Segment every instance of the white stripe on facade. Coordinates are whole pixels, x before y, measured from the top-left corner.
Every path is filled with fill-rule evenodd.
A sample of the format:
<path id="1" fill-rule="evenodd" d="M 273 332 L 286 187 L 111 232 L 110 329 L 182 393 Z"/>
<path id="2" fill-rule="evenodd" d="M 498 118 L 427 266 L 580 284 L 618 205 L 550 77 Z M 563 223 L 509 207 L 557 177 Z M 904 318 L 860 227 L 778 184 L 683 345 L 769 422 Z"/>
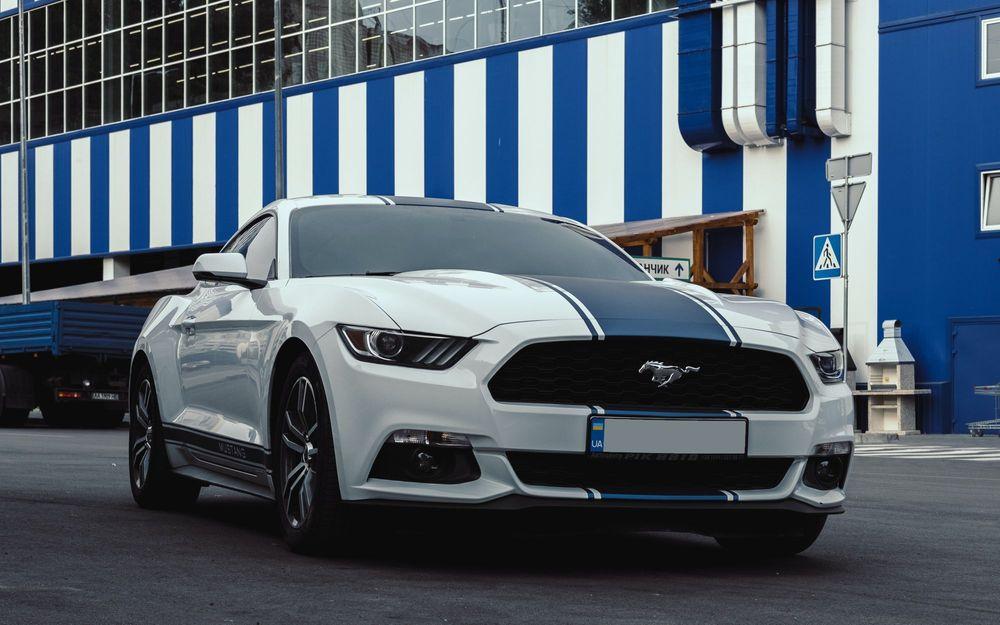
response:
<path id="1" fill-rule="evenodd" d="M 481 59 L 454 65 L 454 197 L 461 200 L 486 201 L 486 61 Z"/>
<path id="2" fill-rule="evenodd" d="M 18 7 L 18 0 L 0 0 L 0 11 L 16 10 Z M 27 21 L 27 16 L 24 20 Z"/>
<path id="3" fill-rule="evenodd" d="M 90 137 L 72 140 L 71 143 L 71 255 L 85 255 L 90 253 L 91 249 L 90 235 L 91 195 L 90 183 L 91 179 L 91 167 L 90 158 L 91 152 Z"/>
<path id="4" fill-rule="evenodd" d="M 216 117 L 215 112 L 203 115 L 195 116 L 192 122 L 192 193 L 192 234 L 194 243 L 213 242 L 217 240 L 216 231 Z"/>
<path id="5" fill-rule="evenodd" d="M 755 295 L 773 300 L 786 301 L 787 195 L 787 152 L 786 143 L 774 147 L 743 148 L 743 210 L 766 210 L 766 218 L 760 220 L 755 229 L 755 280 L 761 285 Z"/>
<path id="6" fill-rule="evenodd" d="M 624 91 L 625 37 L 623 32 L 588 39 L 587 91 L 587 222 L 592 225 L 624 222 Z"/>
<path id="7" fill-rule="evenodd" d="M 424 72 L 416 72 L 397 76 L 394 80 L 394 161 L 395 191 L 396 195 L 424 196 Z"/>
<path id="8" fill-rule="evenodd" d="M 19 261 L 19 251 L 20 212 L 18 191 L 19 183 L 18 152 L 7 152 L 0 156 L 0 238 L 0 262 L 6 263 Z"/>
<path id="9" fill-rule="evenodd" d="M 172 145 L 171 122 L 165 122 L 150 125 L 149 133 L 149 248 L 170 246 L 172 237 L 172 211 L 171 164 Z"/>
<path id="10" fill-rule="evenodd" d="M 124 251 L 130 249 L 130 130 L 117 131 L 109 134 L 109 252 Z"/>
<path id="11" fill-rule="evenodd" d="M 877 32 L 879 23 L 879 3 L 852 3 L 847 13 L 848 51 L 847 67 L 853 68 L 848 74 L 848 93 L 865 95 L 850 97 L 852 136 L 831 139 L 831 156 L 836 157 L 869 152 L 873 154 L 872 174 L 866 178 L 867 186 L 850 231 L 848 251 L 848 270 L 850 274 L 850 302 L 848 338 L 850 352 L 858 368 L 858 380 L 867 380 L 867 360 L 871 351 L 880 341 L 877 307 L 878 281 L 878 176 L 879 170 L 878 133 L 879 66 L 871 61 L 879 56 L 879 38 L 870 34 Z M 842 280 L 831 280 L 831 327 L 843 327 Z M 842 228 L 838 212 L 831 201 L 831 231 L 839 232 Z"/>
<path id="12" fill-rule="evenodd" d="M 306 93 L 287 98 L 287 145 L 286 172 L 287 198 L 310 196 L 313 192 L 313 93 Z"/>
<path id="13" fill-rule="evenodd" d="M 365 194 L 367 189 L 367 134 L 366 113 L 367 91 L 365 82 L 341 87 L 339 91 L 339 134 L 338 152 L 339 168 L 339 193 L 350 193 Z"/>
<path id="14" fill-rule="evenodd" d="M 263 206 L 263 123 L 262 116 L 264 107 L 259 103 L 238 108 L 238 224 L 240 227 Z"/>
<path id="15" fill-rule="evenodd" d="M 54 254 L 53 228 L 54 212 L 54 145 L 45 145 L 35 149 L 34 188 L 35 198 L 35 219 L 34 226 L 35 254 L 34 258 L 39 259 L 52 258 Z"/>
<path id="16" fill-rule="evenodd" d="M 552 213 L 552 194 L 553 128 L 552 121 L 553 105 L 552 46 L 521 51 L 518 55 L 518 203 L 521 207 Z"/>
<path id="17" fill-rule="evenodd" d="M 662 217 L 669 217 L 702 214 L 702 154 L 688 146 L 680 132 L 678 122 L 678 101 L 676 96 L 678 81 L 678 22 L 670 21 L 662 25 L 663 42 L 662 49 L 662 139 L 661 143 L 662 165 Z M 692 254 L 692 238 L 689 233 L 662 238 L 662 256 L 690 258 Z"/>

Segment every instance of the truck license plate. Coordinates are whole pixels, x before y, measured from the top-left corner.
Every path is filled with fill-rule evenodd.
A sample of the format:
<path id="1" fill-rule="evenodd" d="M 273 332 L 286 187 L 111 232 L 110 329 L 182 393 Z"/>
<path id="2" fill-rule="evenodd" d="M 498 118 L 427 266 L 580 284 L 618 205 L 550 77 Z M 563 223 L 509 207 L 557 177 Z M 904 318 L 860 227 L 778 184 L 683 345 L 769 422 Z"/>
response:
<path id="1" fill-rule="evenodd" d="M 103 392 L 94 392 L 90 395 L 92 400 L 107 401 L 115 401 L 119 400 L 119 393 Z"/>

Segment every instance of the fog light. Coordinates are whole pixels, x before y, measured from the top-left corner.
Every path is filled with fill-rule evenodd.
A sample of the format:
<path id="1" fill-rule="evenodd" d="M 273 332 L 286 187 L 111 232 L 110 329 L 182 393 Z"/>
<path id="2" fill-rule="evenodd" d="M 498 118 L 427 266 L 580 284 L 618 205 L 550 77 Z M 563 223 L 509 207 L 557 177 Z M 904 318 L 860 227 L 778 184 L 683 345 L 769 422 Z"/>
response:
<path id="1" fill-rule="evenodd" d="M 806 485 L 821 490 L 832 490 L 842 485 L 846 472 L 845 456 L 823 456 L 811 458 L 807 464 L 803 480 Z"/>
<path id="2" fill-rule="evenodd" d="M 426 476 L 430 476 L 440 470 L 440 466 L 436 458 L 431 452 L 424 450 L 416 450 L 413 454 L 412 459 L 413 469 L 418 473 Z"/>

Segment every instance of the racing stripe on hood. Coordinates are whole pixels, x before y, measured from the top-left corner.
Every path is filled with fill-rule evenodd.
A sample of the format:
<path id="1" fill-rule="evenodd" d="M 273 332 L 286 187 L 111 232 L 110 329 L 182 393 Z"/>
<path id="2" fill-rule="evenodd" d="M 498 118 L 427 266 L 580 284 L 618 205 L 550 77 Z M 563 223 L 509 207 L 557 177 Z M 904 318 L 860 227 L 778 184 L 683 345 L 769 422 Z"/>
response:
<path id="1" fill-rule="evenodd" d="M 741 342 L 735 329 L 710 305 L 697 298 L 654 282 L 632 282 L 583 278 L 544 276 L 544 278 L 530 278 L 549 286 L 564 296 L 577 308 L 588 325 L 594 327 L 597 338 L 602 339 L 606 336 L 662 336 L 724 342 L 737 347 Z"/>
<path id="2" fill-rule="evenodd" d="M 605 335 L 597 320 L 576 297 L 562 288 L 550 282 L 533 277 L 523 276 L 518 277 L 540 284 L 554 291 L 563 297 L 574 309 L 580 316 L 595 340 L 603 339 Z"/>

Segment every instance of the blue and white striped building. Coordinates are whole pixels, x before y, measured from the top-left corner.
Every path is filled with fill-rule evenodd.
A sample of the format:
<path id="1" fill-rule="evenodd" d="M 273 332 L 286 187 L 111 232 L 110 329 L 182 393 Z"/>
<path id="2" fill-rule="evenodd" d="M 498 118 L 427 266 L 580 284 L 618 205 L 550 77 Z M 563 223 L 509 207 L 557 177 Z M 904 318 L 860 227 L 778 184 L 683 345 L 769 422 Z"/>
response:
<path id="1" fill-rule="evenodd" d="M 977 417 L 983 408 L 965 395 L 967 385 L 1000 382 L 1000 173 L 994 179 L 1000 160 L 1000 2 L 993 0 L 486 0 L 299 0 L 283 36 L 287 57 L 286 177 L 289 196 L 339 192 L 435 196 L 517 204 L 598 224 L 723 211 L 764 209 L 756 243 L 758 294 L 816 311 L 834 328 L 842 325 L 840 282 L 813 282 L 811 272 L 812 235 L 840 230 L 823 169 L 829 157 L 872 151 L 876 164 L 851 234 L 850 348 L 860 364 L 878 342 L 881 319 L 899 318 L 918 363 L 918 380 L 933 384 L 937 407 L 924 430 L 947 431 Z M 64 4 L 65 11 L 46 17 L 44 42 L 34 35 L 28 70 L 47 72 L 41 82 L 31 77 L 28 166 L 31 258 L 39 264 L 86 257 L 124 257 L 154 250 L 217 245 L 275 195 L 273 98 L 268 81 L 274 37 L 254 0 L 165 0 L 150 12 L 148 0 L 33 0 L 31 15 Z M 0 263 L 20 260 L 15 90 L 0 91 L 0 174 Z M 736 269 L 739 241 L 723 232 L 709 239 L 709 266 L 718 277 Z M 0 26 L 0 81 L 13 82 L 13 64 Z M 666 239 L 663 255 L 690 256 L 690 240 Z M 78 40 L 70 40 L 71 11 L 83 12 Z M 2 0 L 0 18 L 8 15 L 12 0 Z"/>

